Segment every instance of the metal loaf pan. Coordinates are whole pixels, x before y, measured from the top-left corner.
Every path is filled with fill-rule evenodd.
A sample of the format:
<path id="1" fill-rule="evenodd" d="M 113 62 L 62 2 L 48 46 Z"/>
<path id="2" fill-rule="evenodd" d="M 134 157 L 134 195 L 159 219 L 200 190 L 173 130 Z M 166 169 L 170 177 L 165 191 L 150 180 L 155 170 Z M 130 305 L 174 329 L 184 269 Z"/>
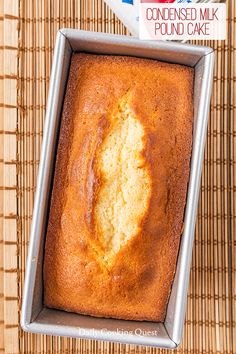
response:
<path id="1" fill-rule="evenodd" d="M 25 331 L 45 334 L 111 341 L 164 348 L 176 348 L 181 341 L 184 322 L 192 249 L 194 237 L 195 223 L 206 134 L 213 77 L 214 55 L 212 48 L 170 42 L 150 41 L 143 41 L 130 37 L 67 29 L 63 29 L 58 32 L 54 54 L 47 108 L 41 157 L 32 224 L 21 318 L 21 326 Z M 98 318 L 49 309 L 43 306 L 43 289 L 42 272 L 44 244 L 50 194 L 58 133 L 64 96 L 70 64 L 71 53 L 81 51 L 101 54 L 124 55 L 151 58 L 173 63 L 183 64 L 195 68 L 193 148 L 192 152 L 190 177 L 184 221 L 184 232 L 182 236 L 175 277 L 168 305 L 166 318 L 164 323 L 140 322 Z"/>

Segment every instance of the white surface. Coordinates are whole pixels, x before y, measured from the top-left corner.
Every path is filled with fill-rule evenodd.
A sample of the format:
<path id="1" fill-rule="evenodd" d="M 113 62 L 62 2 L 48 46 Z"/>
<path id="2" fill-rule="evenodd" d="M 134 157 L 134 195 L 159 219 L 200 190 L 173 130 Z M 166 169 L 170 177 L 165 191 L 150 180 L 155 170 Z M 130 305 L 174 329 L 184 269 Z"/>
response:
<path id="1" fill-rule="evenodd" d="M 105 1 L 117 16 L 124 24 L 131 33 L 132 34 L 137 37 L 139 33 L 138 16 L 139 0 L 135 0 L 133 1 L 133 5 L 131 4 L 123 3 L 122 0 L 105 0 Z"/>
<path id="2" fill-rule="evenodd" d="M 121 0 L 104 0 L 117 16 L 124 24 L 131 33 L 133 36 L 138 37 L 139 35 L 139 23 L 138 19 L 139 13 L 139 0 L 133 0 L 133 5 L 121 2 L 123 1 Z M 214 0 L 193 0 L 193 2 L 224 2 L 226 1 Z"/>

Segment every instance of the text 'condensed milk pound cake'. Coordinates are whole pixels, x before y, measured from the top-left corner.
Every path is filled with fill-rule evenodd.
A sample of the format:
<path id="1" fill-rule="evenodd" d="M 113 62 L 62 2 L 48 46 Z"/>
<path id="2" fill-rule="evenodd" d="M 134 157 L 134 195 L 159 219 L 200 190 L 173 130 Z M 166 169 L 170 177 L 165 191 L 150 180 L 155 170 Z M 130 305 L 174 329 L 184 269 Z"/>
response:
<path id="1" fill-rule="evenodd" d="M 44 266 L 44 302 L 46 306 L 94 316 L 136 320 L 163 321 L 175 271 L 183 221 L 190 167 L 193 117 L 193 90 L 194 70 L 188 67 L 133 57 L 82 54 L 73 54 L 64 103 L 58 146 L 46 239 Z"/>

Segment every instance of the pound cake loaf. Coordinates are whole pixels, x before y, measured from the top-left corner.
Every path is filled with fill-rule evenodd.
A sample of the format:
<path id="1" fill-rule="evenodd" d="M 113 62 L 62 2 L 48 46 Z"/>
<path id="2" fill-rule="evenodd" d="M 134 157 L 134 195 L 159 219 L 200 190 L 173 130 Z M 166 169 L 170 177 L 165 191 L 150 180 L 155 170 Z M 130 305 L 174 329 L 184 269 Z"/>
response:
<path id="1" fill-rule="evenodd" d="M 181 236 L 189 175 L 192 138 L 193 106 L 193 69 L 179 65 L 132 57 L 93 55 L 82 53 L 73 55 L 72 59 L 62 115 L 46 239 L 44 266 L 44 304 L 49 307 L 95 316 L 134 320 L 164 321 L 169 296 L 174 275 Z"/>

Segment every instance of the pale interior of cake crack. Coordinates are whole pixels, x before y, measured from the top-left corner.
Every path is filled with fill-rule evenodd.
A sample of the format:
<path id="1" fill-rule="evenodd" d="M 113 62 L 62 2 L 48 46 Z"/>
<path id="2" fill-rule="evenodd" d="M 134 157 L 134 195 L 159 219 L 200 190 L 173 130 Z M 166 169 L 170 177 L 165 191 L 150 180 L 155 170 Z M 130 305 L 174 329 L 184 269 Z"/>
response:
<path id="1" fill-rule="evenodd" d="M 100 240 L 103 244 L 107 252 L 104 256 L 104 260 L 117 253 L 124 244 L 139 232 L 140 225 L 147 210 L 150 198 L 151 188 L 151 181 L 147 163 L 142 155 L 144 144 L 145 131 L 139 119 L 135 116 L 126 99 L 119 102 L 118 110 L 111 116 L 110 129 L 108 133 L 101 145 L 97 154 L 97 167 L 102 177 L 102 184 L 99 191 L 94 209 L 95 221 L 100 234 Z"/>

